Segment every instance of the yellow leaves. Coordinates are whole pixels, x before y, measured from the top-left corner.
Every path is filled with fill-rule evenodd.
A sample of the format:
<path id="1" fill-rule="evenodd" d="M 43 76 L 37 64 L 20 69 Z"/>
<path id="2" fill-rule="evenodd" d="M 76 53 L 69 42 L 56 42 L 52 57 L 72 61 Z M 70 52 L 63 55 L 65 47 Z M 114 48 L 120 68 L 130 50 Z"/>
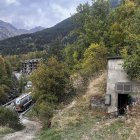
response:
<path id="1" fill-rule="evenodd" d="M 76 50 L 73 55 L 73 57 L 75 62 L 78 61 L 78 52 Z"/>
<path id="2" fill-rule="evenodd" d="M 126 1 L 125 5 L 127 9 L 131 9 L 135 10 L 136 5 L 133 1 L 127 0 Z"/>
<path id="3" fill-rule="evenodd" d="M 94 44 L 92 43 L 89 48 L 85 51 L 84 56 L 84 58 L 90 58 L 90 57 L 95 55 L 95 53 L 98 49 L 100 46 L 98 44 Z"/>
<path id="4" fill-rule="evenodd" d="M 83 70 L 83 72 L 89 74 L 93 74 L 97 72 L 105 67 L 106 61 L 107 49 L 103 46 L 98 44 L 94 44 L 92 43 L 89 48 L 85 51 L 84 55 L 84 59 L 82 64 Z"/>
<path id="5" fill-rule="evenodd" d="M 128 49 L 127 48 L 123 48 L 121 51 L 121 55 L 125 57 L 126 57 L 128 53 Z"/>
<path id="6" fill-rule="evenodd" d="M 112 23 L 111 30 L 115 31 L 116 30 L 120 30 L 120 24 L 116 22 L 113 24 Z"/>

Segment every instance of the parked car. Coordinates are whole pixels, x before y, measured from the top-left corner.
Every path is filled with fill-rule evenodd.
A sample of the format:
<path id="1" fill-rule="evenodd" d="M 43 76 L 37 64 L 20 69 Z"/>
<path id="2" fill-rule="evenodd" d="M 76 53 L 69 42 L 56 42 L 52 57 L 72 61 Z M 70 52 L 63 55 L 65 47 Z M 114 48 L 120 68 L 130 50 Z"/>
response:
<path id="1" fill-rule="evenodd" d="M 30 88 L 32 87 L 32 83 L 33 82 L 29 81 L 27 82 L 27 86 L 25 87 Z"/>

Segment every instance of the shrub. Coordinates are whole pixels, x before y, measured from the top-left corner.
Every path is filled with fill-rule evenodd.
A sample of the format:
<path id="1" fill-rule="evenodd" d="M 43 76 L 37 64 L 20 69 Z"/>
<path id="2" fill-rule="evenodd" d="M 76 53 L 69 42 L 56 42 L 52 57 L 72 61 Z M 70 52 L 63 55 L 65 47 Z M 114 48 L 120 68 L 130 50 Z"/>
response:
<path id="1" fill-rule="evenodd" d="M 22 124 L 21 126 L 20 121 L 18 115 L 17 116 L 16 112 L 14 112 L 11 110 L 6 108 L 0 107 L 0 125 L 2 126 L 6 126 L 13 129 L 18 130 L 22 128 Z"/>
<path id="2" fill-rule="evenodd" d="M 37 70 L 31 75 L 31 80 L 33 84 L 33 87 L 36 99 L 37 100 L 40 96 L 45 95 L 50 95 L 54 96 L 58 99 L 58 103 L 59 102 L 63 101 L 63 98 L 68 95 L 71 88 L 70 77 L 69 72 L 67 68 L 63 63 L 59 62 L 58 62 L 56 58 L 50 58 L 47 63 L 48 64 L 41 64 Z"/>
<path id="3" fill-rule="evenodd" d="M 44 126 L 50 127 L 51 125 L 51 119 L 53 115 L 53 112 L 56 106 L 65 101 L 66 101 L 72 96 L 73 92 L 73 87 L 71 83 L 69 71 L 65 65 L 64 63 L 57 61 L 57 59 L 53 57 L 46 62 L 48 63 L 42 63 L 38 68 L 31 76 L 31 80 L 33 84 L 33 97 L 36 103 L 34 109 L 38 118 L 43 122 Z"/>
<path id="4" fill-rule="evenodd" d="M 130 78 L 131 79 L 140 79 L 140 46 L 138 47 L 137 48 L 137 49 L 133 51 L 134 52 L 130 55 L 124 53 L 123 56 L 124 54 L 124 63 L 123 67 L 126 72 Z"/>
<path id="5" fill-rule="evenodd" d="M 53 115 L 53 112 L 55 107 L 54 103 L 55 97 L 54 98 L 50 95 L 51 96 L 43 95 L 41 96 L 40 96 L 36 103 L 34 107 L 34 111 L 35 111 L 37 117 L 43 122 L 43 126 L 48 128 L 51 127 L 51 120 L 50 120 Z"/>
<path id="6" fill-rule="evenodd" d="M 82 75 L 89 77 L 96 73 L 100 72 L 99 71 L 104 69 L 106 65 L 106 62 L 107 50 L 105 46 L 101 44 L 94 44 L 92 43 L 88 49 L 87 48 L 84 54 L 84 58 L 82 64 Z"/>
<path id="7" fill-rule="evenodd" d="M 0 104 L 6 103 L 5 102 L 7 98 L 7 94 L 5 92 L 4 86 L 2 85 L 0 85 Z"/>

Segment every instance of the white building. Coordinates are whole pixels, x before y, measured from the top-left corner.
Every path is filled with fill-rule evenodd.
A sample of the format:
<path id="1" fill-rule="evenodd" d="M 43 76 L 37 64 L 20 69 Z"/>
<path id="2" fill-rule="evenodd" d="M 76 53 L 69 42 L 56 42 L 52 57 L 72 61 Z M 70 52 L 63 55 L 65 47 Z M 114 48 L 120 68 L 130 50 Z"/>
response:
<path id="1" fill-rule="evenodd" d="M 136 101 L 139 98 L 140 94 L 140 82 L 138 81 L 131 81 L 128 77 L 128 76 L 123 69 L 123 62 L 124 62 L 122 58 L 118 57 L 114 57 L 112 58 L 108 58 L 108 68 L 107 85 L 105 101 L 105 105 L 106 104 L 108 109 L 108 113 L 115 113 L 115 111 L 119 114 L 123 114 L 124 112 L 124 108 L 126 108 L 126 105 L 129 104 L 130 100 L 131 97 L 135 99 Z"/>
<path id="2" fill-rule="evenodd" d="M 39 62 L 43 60 L 41 59 L 30 59 L 32 60 L 27 60 L 22 63 L 22 74 L 27 74 L 28 75 L 29 74 L 35 70 L 36 70 Z"/>

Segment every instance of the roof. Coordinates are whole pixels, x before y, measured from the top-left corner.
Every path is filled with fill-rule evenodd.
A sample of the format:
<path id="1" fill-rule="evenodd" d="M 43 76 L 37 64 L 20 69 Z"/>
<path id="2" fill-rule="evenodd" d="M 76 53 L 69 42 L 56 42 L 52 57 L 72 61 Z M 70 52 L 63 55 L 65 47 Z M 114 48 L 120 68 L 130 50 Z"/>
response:
<path id="1" fill-rule="evenodd" d="M 124 59 L 120 56 L 115 56 L 113 57 L 107 57 L 107 60 L 111 60 L 118 59 Z"/>
<path id="2" fill-rule="evenodd" d="M 32 62 L 30 63 L 34 62 L 37 62 L 43 60 L 40 58 L 38 59 L 34 59 L 26 60 L 22 63 L 27 63 Z"/>

